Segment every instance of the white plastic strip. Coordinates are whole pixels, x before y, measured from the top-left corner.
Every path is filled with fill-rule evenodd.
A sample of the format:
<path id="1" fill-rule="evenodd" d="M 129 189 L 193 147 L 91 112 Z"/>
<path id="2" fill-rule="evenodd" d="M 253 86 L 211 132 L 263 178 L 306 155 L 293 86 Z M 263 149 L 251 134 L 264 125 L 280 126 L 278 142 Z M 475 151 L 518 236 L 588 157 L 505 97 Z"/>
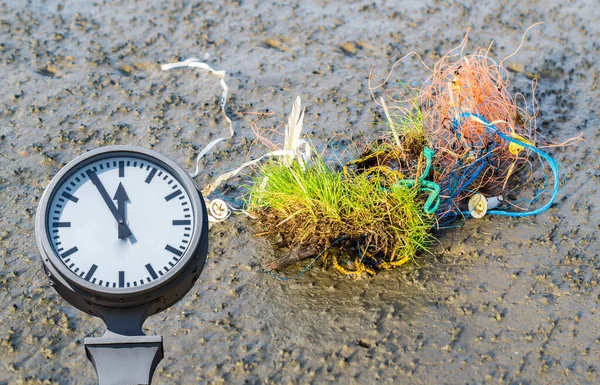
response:
<path id="1" fill-rule="evenodd" d="M 199 173 L 199 163 L 202 157 L 208 153 L 216 144 L 224 140 L 227 140 L 233 137 L 234 133 L 233 125 L 231 120 L 226 113 L 226 104 L 228 93 L 228 88 L 224 79 L 226 74 L 225 70 L 216 70 L 195 58 L 190 58 L 181 62 L 162 64 L 161 68 L 164 72 L 175 68 L 190 67 L 194 67 L 204 69 L 210 72 L 218 78 L 223 91 L 220 102 L 222 111 L 225 118 L 228 123 L 229 129 L 229 136 L 217 138 L 204 147 L 204 149 L 196 156 L 196 167 L 192 177 L 196 177 Z"/>
<path id="2" fill-rule="evenodd" d="M 295 156 L 295 151 L 301 144 L 300 136 L 302 129 L 304 115 L 305 109 L 301 109 L 301 101 L 298 95 L 293 105 L 292 110 L 288 118 L 288 123 L 286 127 L 285 134 L 284 145 L 283 150 L 292 152 L 291 156 L 285 155 L 283 157 L 283 162 L 287 167 L 291 166 Z M 299 153 L 297 159 L 300 166 L 304 169 L 304 162 Z"/>
<path id="3" fill-rule="evenodd" d="M 202 190 L 203 196 L 207 196 L 211 193 L 215 191 L 218 186 L 225 181 L 238 174 L 244 169 L 258 163 L 262 160 L 269 157 L 282 157 L 284 162 L 287 166 L 291 166 L 293 159 L 296 158 L 300 166 L 304 169 L 304 165 L 310 161 L 312 153 L 309 143 L 299 137 L 300 136 L 303 124 L 304 112 L 301 108 L 301 101 L 299 95 L 295 101 L 288 120 L 288 125 L 285 130 L 284 149 L 271 152 L 264 155 L 256 159 L 248 161 L 235 169 L 219 176 L 211 183 Z"/>
<path id="4" fill-rule="evenodd" d="M 270 157 L 292 157 L 296 155 L 295 151 L 287 150 L 277 150 L 261 156 L 259 158 L 248 161 L 244 163 L 240 166 L 233 170 L 223 174 L 216 178 L 216 180 L 204 188 L 202 191 L 203 196 L 207 196 L 211 193 L 215 191 L 218 186 L 223 182 L 240 173 L 244 169 L 248 167 L 258 163 L 264 159 Z"/>

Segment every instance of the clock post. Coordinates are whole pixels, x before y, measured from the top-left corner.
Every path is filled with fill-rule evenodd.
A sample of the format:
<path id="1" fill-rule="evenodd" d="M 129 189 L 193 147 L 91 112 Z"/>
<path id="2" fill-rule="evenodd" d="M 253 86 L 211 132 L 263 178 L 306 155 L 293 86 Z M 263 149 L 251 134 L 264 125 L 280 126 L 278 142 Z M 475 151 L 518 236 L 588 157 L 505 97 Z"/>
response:
<path id="1" fill-rule="evenodd" d="M 98 376 L 100 385 L 150 384 L 155 370 L 157 366 L 164 356 L 162 336 L 144 336 L 142 329 L 144 308 L 119 311 L 104 309 L 103 317 L 107 325 L 107 333 L 101 337 L 84 338 L 84 343 L 87 357 L 91 362 Z"/>
<path id="2" fill-rule="evenodd" d="M 161 336 L 148 336 L 111 338 L 106 336 L 98 338 L 85 338 L 85 346 L 87 357 L 91 361 L 98 376 L 100 385 L 150 384 L 156 367 L 163 357 L 163 342 Z"/>
<path id="3" fill-rule="evenodd" d="M 133 146 L 109 146 L 83 154 L 67 164 L 52 180 L 42 196 L 36 215 L 36 238 L 45 274 L 56 291 L 68 302 L 80 310 L 101 318 L 108 328 L 102 337 L 84 338 L 85 352 L 98 375 L 99 385 L 150 385 L 155 369 L 164 356 L 163 336 L 146 336 L 141 327 L 147 318 L 175 304 L 191 289 L 203 269 L 208 249 L 208 218 L 204 200 L 190 176 L 175 162 L 156 152 Z"/>

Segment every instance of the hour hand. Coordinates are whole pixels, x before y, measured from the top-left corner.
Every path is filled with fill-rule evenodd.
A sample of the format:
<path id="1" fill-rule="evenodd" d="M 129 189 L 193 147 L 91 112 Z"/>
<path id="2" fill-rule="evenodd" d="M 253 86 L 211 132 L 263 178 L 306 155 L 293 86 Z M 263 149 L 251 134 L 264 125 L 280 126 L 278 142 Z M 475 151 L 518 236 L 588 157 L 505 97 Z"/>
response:
<path id="1" fill-rule="evenodd" d="M 117 210 L 120 215 L 123 219 L 126 224 L 127 222 L 127 218 L 126 213 L 125 202 L 130 200 L 129 199 L 126 192 L 121 182 L 119 185 L 113 198 L 113 200 L 117 200 Z M 123 227 L 119 226 L 118 229 L 119 239 L 125 239 L 129 236 L 125 235 L 126 231 Z"/>
<path id="2" fill-rule="evenodd" d="M 118 210 L 115 206 L 105 188 L 95 172 L 91 170 L 85 171 L 92 182 L 96 187 L 118 224 L 119 232 L 119 239 L 125 239 L 132 235 L 132 234 L 126 222 L 124 217 L 120 214 Z"/>

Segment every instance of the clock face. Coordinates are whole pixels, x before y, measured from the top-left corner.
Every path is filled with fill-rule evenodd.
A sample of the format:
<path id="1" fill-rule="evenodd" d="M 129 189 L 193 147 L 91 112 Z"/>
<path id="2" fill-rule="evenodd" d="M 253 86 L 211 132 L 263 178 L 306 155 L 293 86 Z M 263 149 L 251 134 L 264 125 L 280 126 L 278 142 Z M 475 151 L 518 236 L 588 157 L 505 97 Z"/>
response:
<path id="1" fill-rule="evenodd" d="M 104 288 L 125 289 L 139 287 L 149 284 L 177 268 L 192 239 L 195 226 L 194 210 L 188 192 L 173 174 L 158 163 L 143 157 L 109 155 L 103 158 L 76 168 L 56 186 L 50 199 L 46 220 L 49 240 L 55 254 L 71 272 L 92 284 Z"/>

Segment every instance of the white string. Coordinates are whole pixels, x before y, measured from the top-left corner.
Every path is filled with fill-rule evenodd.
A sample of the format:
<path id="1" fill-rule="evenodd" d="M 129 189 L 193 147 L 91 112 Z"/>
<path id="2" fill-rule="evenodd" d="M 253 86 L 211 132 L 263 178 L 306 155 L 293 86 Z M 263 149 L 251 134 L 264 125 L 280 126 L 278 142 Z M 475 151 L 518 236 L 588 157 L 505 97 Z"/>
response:
<path id="1" fill-rule="evenodd" d="M 258 163 L 262 160 L 269 157 L 283 157 L 283 163 L 290 167 L 295 157 L 303 170 L 305 166 L 310 160 L 312 151 L 308 143 L 300 137 L 302 129 L 305 109 L 301 109 L 301 101 L 299 95 L 295 101 L 289 117 L 285 133 L 284 149 L 273 151 L 253 160 L 246 162 L 237 168 L 219 176 L 211 183 L 202 190 L 202 196 L 207 197 L 218 188 L 220 184 L 241 172 L 245 168 Z M 233 124 L 226 112 L 226 104 L 228 92 L 228 87 L 224 79 L 226 74 L 225 70 L 216 70 L 205 63 L 196 58 L 190 58 L 180 62 L 170 63 L 161 65 L 161 70 L 166 71 L 176 68 L 189 67 L 201 68 L 208 71 L 218 78 L 223 91 L 220 99 L 222 112 L 229 126 L 229 136 L 217 138 L 205 146 L 197 156 L 195 169 L 194 173 L 189 174 L 194 178 L 199 174 L 199 163 L 202 157 L 206 155 L 215 145 L 224 140 L 232 139 L 234 133 Z M 216 223 L 224 221 L 228 219 L 233 211 L 240 212 L 251 218 L 256 218 L 245 210 L 236 208 L 225 202 L 230 209 L 230 213 L 224 219 L 217 219 L 209 213 L 208 216 L 209 222 Z M 210 203 L 206 197 L 205 199 L 208 206 Z"/>
<path id="2" fill-rule="evenodd" d="M 213 182 L 207 186 L 202 190 L 202 195 L 207 196 L 214 191 L 223 182 L 227 180 L 241 172 L 244 168 L 251 166 L 260 162 L 265 158 L 270 157 L 286 157 L 295 156 L 296 152 L 289 150 L 277 150 L 261 156 L 259 158 L 248 161 L 243 164 L 237 168 L 221 175 Z"/>
<path id="3" fill-rule="evenodd" d="M 220 100 L 221 108 L 229 127 L 229 136 L 217 138 L 204 147 L 204 149 L 196 156 L 196 165 L 194 173 L 189 175 L 196 177 L 199 173 L 199 163 L 202 157 L 208 153 L 215 145 L 221 141 L 230 139 L 233 137 L 234 133 L 233 125 L 231 120 L 226 113 L 226 104 L 228 92 L 228 87 L 224 79 L 226 74 L 225 70 L 215 70 L 207 64 L 198 60 L 197 58 L 190 58 L 185 61 L 165 64 L 160 65 L 163 71 L 167 71 L 175 68 L 188 67 L 194 67 L 204 69 L 210 72 L 218 78 L 223 91 Z"/>
<path id="4" fill-rule="evenodd" d="M 311 160 L 312 150 L 308 142 L 300 138 L 303 123 L 304 111 L 301 107 L 300 97 L 297 97 L 289 117 L 285 133 L 284 146 L 284 150 L 276 150 L 244 163 L 237 168 L 219 176 L 211 183 L 202 190 L 203 196 L 208 196 L 217 189 L 220 184 L 238 174 L 243 170 L 262 161 L 263 159 L 273 157 L 281 157 L 286 165 L 290 167 L 295 157 L 303 170 L 305 165 Z M 245 210 L 236 208 L 226 203 L 230 210 L 240 212 L 249 217 L 255 220 L 255 217 Z M 220 220 L 209 215 L 209 221 L 217 223 L 222 222 L 228 219 L 230 215 Z M 261 185 L 261 189 L 265 187 L 267 181 L 266 176 Z"/>
<path id="5" fill-rule="evenodd" d="M 300 138 L 300 136 L 303 124 L 304 112 L 301 108 L 301 101 L 299 95 L 295 101 L 288 120 L 288 125 L 285 130 L 284 149 L 273 151 L 253 160 L 247 161 L 237 168 L 219 176 L 211 183 L 202 190 L 202 195 L 207 196 L 215 190 L 218 186 L 225 181 L 238 174 L 244 169 L 258 163 L 262 160 L 269 157 L 282 157 L 284 163 L 289 167 L 295 157 L 300 165 L 304 170 L 304 165 L 310 161 L 311 157 L 311 149 L 308 142 Z"/>

